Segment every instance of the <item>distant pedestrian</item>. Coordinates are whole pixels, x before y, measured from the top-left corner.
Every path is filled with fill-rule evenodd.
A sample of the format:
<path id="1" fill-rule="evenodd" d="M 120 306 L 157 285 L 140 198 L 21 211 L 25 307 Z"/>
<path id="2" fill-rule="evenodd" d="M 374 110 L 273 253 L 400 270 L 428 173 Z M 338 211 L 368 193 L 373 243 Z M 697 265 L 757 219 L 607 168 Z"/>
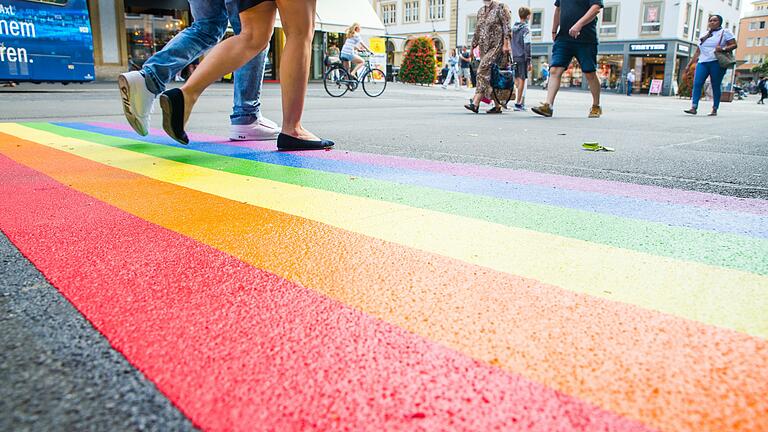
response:
<path id="1" fill-rule="evenodd" d="M 735 37 L 727 28 L 723 28 L 723 18 L 718 15 L 709 16 L 707 33 L 700 38 L 698 47 L 691 61 L 691 67 L 695 67 L 694 83 L 692 93 L 692 107 L 684 112 L 689 114 L 696 115 L 704 84 L 709 78 L 712 90 L 713 106 L 710 116 L 717 116 L 721 97 L 721 88 L 726 69 L 721 66 L 716 56 L 718 52 L 731 52 L 736 49 L 737 45 Z"/>
<path id="2" fill-rule="evenodd" d="M 492 65 L 496 64 L 502 69 L 507 68 L 510 62 L 511 46 L 511 13 L 508 7 L 497 0 L 484 0 L 484 4 L 477 13 L 477 24 L 472 43 L 473 47 L 479 48 L 480 64 L 477 73 L 477 83 L 475 96 L 465 108 L 476 113 L 479 111 L 479 104 L 484 99 L 489 99 L 493 97 L 494 107 L 487 111 L 488 114 L 502 114 L 502 105 L 498 99 L 509 95 L 510 90 L 499 92 L 494 97 L 494 90 L 491 84 L 491 73 Z"/>
<path id="3" fill-rule="evenodd" d="M 442 84 L 442 88 L 446 89 L 448 85 L 453 79 L 454 83 L 454 87 L 456 90 L 460 90 L 460 72 L 459 57 L 455 49 L 451 49 L 449 56 L 447 60 L 447 65 L 448 69 L 446 77 Z"/>
<path id="4" fill-rule="evenodd" d="M 765 104 L 764 100 L 768 97 L 768 80 L 765 76 L 761 77 L 758 83 L 758 90 L 760 91 L 761 97 L 759 101 L 756 103 L 761 104 Z"/>
<path id="5" fill-rule="evenodd" d="M 626 92 L 627 96 L 632 96 L 634 84 L 636 80 L 636 77 L 634 69 L 631 69 L 628 73 L 626 79 L 626 83 L 627 87 Z"/>
<path id="6" fill-rule="evenodd" d="M 545 62 L 544 62 L 541 67 L 541 84 L 543 89 L 545 90 L 548 88 L 549 76 L 550 75 L 549 70 L 549 66 L 550 65 Z"/>
<path id="7" fill-rule="evenodd" d="M 472 84 L 471 71 L 471 54 L 466 46 L 462 46 L 461 52 L 459 56 L 461 72 L 462 84 L 470 88 Z"/>
<path id="8" fill-rule="evenodd" d="M 513 25 L 512 32 L 512 49 L 513 61 L 516 65 L 515 82 L 517 93 L 514 108 L 515 111 L 525 111 L 523 96 L 524 96 L 525 84 L 528 78 L 528 74 L 531 69 L 531 43 L 532 41 L 530 29 L 528 24 L 531 14 L 531 9 L 524 6 L 519 8 L 518 13 L 520 20 Z"/>
<path id="9" fill-rule="evenodd" d="M 560 87 L 562 76 L 575 56 L 580 66 L 588 82 L 593 101 L 589 114 L 589 118 L 599 118 L 603 112 L 600 106 L 600 81 L 596 75 L 597 65 L 598 39 L 597 30 L 597 17 L 603 7 L 603 0 L 555 0 L 555 7 L 552 31 L 554 42 L 553 46 L 552 63 L 550 70 L 550 84 L 546 101 L 536 107 L 532 108 L 533 113 L 546 117 L 552 117 L 555 99 Z"/>

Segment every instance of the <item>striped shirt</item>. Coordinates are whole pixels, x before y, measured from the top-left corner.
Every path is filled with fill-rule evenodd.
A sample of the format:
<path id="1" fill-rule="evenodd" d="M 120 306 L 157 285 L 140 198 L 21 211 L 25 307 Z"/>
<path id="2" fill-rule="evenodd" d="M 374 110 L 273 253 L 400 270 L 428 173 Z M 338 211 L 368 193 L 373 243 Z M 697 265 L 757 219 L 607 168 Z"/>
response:
<path id="1" fill-rule="evenodd" d="M 351 57 L 355 55 L 355 48 L 361 43 L 361 39 L 358 33 L 354 35 L 354 36 L 346 40 L 341 51 L 341 55 L 344 57 Z"/>

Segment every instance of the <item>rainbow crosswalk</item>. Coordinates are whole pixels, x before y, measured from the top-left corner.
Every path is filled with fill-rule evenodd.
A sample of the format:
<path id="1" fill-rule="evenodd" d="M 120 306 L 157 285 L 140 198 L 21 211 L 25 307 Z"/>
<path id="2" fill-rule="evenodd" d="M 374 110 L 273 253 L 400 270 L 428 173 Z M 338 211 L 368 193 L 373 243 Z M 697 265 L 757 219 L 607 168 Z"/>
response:
<path id="1" fill-rule="evenodd" d="M 579 430 L 768 431 L 768 201 L 530 172 L 347 152 L 277 153 L 270 143 L 234 143 L 198 134 L 190 147 L 178 146 L 158 132 L 140 139 L 124 126 L 99 123 L 0 123 L 0 229 L 95 327 L 197 425 L 206 430 Z"/>

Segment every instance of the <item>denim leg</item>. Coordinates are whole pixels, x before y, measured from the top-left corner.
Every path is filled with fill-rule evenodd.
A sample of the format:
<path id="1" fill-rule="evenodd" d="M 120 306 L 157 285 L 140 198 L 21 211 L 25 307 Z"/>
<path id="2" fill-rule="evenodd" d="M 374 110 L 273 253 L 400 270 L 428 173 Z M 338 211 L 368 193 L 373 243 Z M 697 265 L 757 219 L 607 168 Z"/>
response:
<path id="1" fill-rule="evenodd" d="M 233 112 L 230 117 L 232 125 L 246 125 L 251 124 L 259 118 L 260 114 L 260 97 L 269 47 L 268 47 L 252 59 L 234 73 L 234 91 Z M 235 34 L 239 34 L 241 30 L 241 24 L 237 10 L 236 1 L 232 0 L 226 0 L 226 4 L 231 25 Z"/>
<path id="2" fill-rule="evenodd" d="M 715 62 L 711 62 L 710 71 L 711 81 L 713 92 L 713 108 L 716 112 L 719 108 L 721 97 L 722 82 L 726 73 L 726 69 L 722 68 L 717 61 L 713 61 Z"/>
<path id="3" fill-rule="evenodd" d="M 142 69 L 149 89 L 153 93 L 158 94 L 165 90 L 166 84 L 172 80 L 174 76 L 190 63 L 219 42 L 227 28 L 227 15 L 223 0 L 189 0 L 190 7 L 194 20 L 193 24 L 178 34 L 160 51 L 147 60 Z"/>
<path id="4" fill-rule="evenodd" d="M 707 63 L 698 63 L 696 66 L 694 78 L 694 83 L 692 93 L 692 105 L 694 108 L 698 108 L 699 101 L 701 97 L 703 86 L 706 80 L 709 75 L 709 68 L 707 67 Z"/>

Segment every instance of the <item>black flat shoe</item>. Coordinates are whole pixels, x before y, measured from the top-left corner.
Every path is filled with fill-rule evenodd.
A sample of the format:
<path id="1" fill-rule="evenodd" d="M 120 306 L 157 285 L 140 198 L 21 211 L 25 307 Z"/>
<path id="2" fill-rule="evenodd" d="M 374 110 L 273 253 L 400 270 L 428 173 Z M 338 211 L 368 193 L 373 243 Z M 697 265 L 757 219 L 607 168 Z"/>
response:
<path id="1" fill-rule="evenodd" d="M 473 111 L 471 112 L 478 113 L 479 111 L 479 107 L 475 105 L 473 104 L 475 103 L 468 103 L 470 104 L 465 104 L 464 107 L 468 110 Z"/>
<path id="2" fill-rule="evenodd" d="M 278 134 L 277 144 L 278 150 L 285 151 L 308 150 L 320 150 L 332 147 L 335 143 L 332 141 L 323 139 L 319 140 L 304 140 L 282 133 Z"/>
<path id="3" fill-rule="evenodd" d="M 685 113 L 693 115 L 697 115 L 697 110 L 696 108 L 692 108 L 688 110 L 684 110 L 684 114 Z"/>
<path id="4" fill-rule="evenodd" d="M 185 145 L 189 143 L 188 137 L 184 130 L 184 117 L 185 105 L 183 93 L 180 89 L 171 89 L 164 92 L 160 95 L 159 100 L 163 115 L 163 128 L 166 133 L 177 142 Z"/>
<path id="5" fill-rule="evenodd" d="M 502 114 L 502 108 L 500 107 L 495 107 L 486 111 L 487 114 Z"/>

